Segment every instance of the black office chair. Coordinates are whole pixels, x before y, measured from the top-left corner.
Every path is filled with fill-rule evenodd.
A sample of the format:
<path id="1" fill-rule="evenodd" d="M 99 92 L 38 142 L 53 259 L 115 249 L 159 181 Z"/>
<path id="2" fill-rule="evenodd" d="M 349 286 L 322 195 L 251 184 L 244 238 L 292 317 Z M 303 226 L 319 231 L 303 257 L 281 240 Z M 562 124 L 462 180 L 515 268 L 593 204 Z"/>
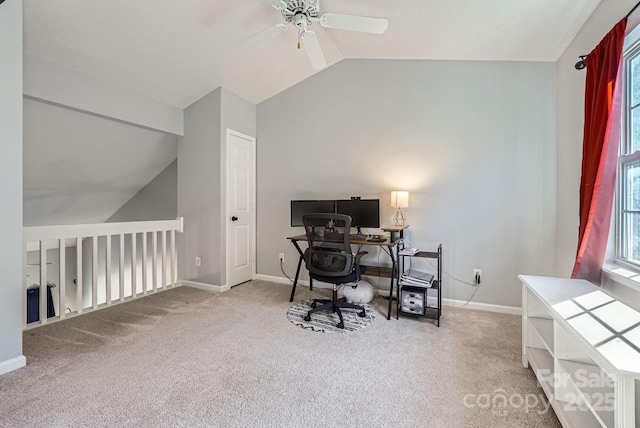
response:
<path id="1" fill-rule="evenodd" d="M 337 299 L 337 286 L 346 283 L 357 282 L 365 271 L 367 267 L 359 265 L 359 261 L 366 251 L 353 254 L 351 249 L 350 240 L 351 216 L 340 214 L 317 213 L 303 215 L 303 222 L 309 246 L 304 255 L 305 264 L 310 276 L 310 283 L 315 280 L 333 284 L 332 299 L 314 299 L 311 309 L 305 317 L 305 321 L 310 321 L 313 313 L 321 311 L 330 310 L 338 314 L 340 321 L 337 325 L 338 328 L 344 328 L 344 322 L 341 309 L 355 309 L 361 311 L 357 314 L 361 317 L 365 317 L 365 310 L 363 306 L 347 303 L 345 298 Z"/>

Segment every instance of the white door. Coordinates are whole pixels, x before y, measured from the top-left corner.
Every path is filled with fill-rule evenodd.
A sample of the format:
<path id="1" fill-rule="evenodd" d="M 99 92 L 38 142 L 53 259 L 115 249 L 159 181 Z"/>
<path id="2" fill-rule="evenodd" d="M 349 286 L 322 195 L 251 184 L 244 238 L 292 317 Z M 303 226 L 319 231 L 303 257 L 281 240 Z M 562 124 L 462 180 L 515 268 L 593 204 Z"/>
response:
<path id="1" fill-rule="evenodd" d="M 255 204 L 256 196 L 255 183 L 256 153 L 255 138 L 227 129 L 226 135 L 227 169 L 226 185 L 227 201 L 227 285 L 231 287 L 253 279 L 255 272 Z"/>

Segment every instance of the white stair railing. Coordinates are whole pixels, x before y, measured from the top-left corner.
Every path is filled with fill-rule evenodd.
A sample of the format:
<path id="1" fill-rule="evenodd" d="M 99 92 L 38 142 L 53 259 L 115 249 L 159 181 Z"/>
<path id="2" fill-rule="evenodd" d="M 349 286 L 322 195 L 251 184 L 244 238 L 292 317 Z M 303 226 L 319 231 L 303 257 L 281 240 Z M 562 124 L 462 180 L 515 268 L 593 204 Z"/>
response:
<path id="1" fill-rule="evenodd" d="M 23 257 L 25 267 L 23 301 L 24 316 L 23 325 L 25 329 L 95 310 L 169 288 L 177 284 L 177 261 L 176 232 L 183 232 L 183 218 L 177 220 L 26 227 L 22 229 L 24 246 Z"/>

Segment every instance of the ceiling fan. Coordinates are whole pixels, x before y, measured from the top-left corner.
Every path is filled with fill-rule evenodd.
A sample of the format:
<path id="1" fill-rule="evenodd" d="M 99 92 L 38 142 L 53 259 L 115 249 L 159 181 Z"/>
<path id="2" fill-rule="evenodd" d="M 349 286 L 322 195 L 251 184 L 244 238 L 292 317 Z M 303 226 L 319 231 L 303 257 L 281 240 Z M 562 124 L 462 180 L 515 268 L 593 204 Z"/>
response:
<path id="1" fill-rule="evenodd" d="M 319 14 L 319 0 L 262 0 L 268 4 L 280 11 L 287 24 L 280 23 L 266 29 L 240 43 L 237 47 L 246 50 L 256 47 L 262 42 L 284 33 L 289 27 L 296 26 L 298 33 L 298 49 L 303 45 L 314 70 L 325 68 L 327 63 L 315 33 L 307 28 L 316 23 L 320 23 L 321 27 L 379 34 L 385 33 L 388 25 L 388 19 L 331 13 Z"/>

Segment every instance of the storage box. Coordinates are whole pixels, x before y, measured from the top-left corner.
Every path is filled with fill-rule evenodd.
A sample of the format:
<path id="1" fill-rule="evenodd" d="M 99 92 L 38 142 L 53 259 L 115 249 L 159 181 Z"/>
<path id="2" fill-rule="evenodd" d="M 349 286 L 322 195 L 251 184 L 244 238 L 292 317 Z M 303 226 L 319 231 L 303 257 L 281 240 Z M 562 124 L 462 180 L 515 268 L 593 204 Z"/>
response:
<path id="1" fill-rule="evenodd" d="M 35 285 L 30 287 L 26 290 L 27 294 L 27 323 L 39 321 L 40 317 L 40 285 Z M 47 318 L 55 317 L 55 312 L 53 302 L 52 293 L 51 289 L 53 285 L 47 285 Z"/>
<path id="2" fill-rule="evenodd" d="M 403 286 L 401 290 L 401 310 L 403 313 L 419 315 L 424 315 L 427 297 L 426 293 L 426 289 L 417 287 Z"/>

